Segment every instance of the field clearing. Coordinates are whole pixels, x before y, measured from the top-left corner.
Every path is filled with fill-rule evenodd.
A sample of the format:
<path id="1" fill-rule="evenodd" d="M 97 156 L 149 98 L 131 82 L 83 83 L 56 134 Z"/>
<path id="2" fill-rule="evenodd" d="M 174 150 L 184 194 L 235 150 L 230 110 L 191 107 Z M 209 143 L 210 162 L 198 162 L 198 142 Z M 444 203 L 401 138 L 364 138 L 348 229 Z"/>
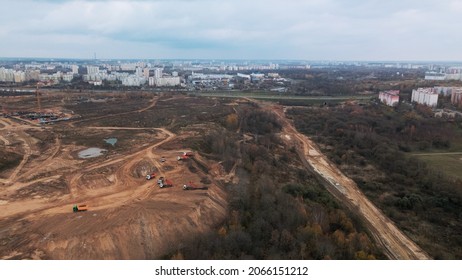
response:
<path id="1" fill-rule="evenodd" d="M 430 154 L 432 153 L 424 154 L 414 154 L 414 156 L 428 164 L 430 168 L 434 169 L 443 173 L 448 176 L 462 180 L 462 152 L 458 153 L 438 153 Z"/>
<path id="2" fill-rule="evenodd" d="M 202 92 L 196 94 L 200 96 L 215 97 L 219 97 L 238 98 L 247 97 L 256 99 L 273 100 L 301 100 L 324 101 L 349 100 L 369 100 L 374 96 L 366 95 L 342 96 L 302 96 L 282 94 L 266 93 L 257 92 L 253 93 L 247 92 Z"/>

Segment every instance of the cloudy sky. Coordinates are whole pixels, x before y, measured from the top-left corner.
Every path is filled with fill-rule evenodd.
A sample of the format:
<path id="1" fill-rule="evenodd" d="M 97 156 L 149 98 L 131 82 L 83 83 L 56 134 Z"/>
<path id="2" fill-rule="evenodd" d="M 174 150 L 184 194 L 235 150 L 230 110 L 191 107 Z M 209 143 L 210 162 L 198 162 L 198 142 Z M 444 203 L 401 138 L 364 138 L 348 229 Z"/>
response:
<path id="1" fill-rule="evenodd" d="M 0 57 L 46 57 L 91 58 L 96 53 L 98 58 L 155 58 L 258 59 L 354 60 L 462 60 L 462 0 L 151 0 L 122 0 L 118 1 L 100 0 L 82 0 L 78 1 L 64 0 L 0 0 Z"/>

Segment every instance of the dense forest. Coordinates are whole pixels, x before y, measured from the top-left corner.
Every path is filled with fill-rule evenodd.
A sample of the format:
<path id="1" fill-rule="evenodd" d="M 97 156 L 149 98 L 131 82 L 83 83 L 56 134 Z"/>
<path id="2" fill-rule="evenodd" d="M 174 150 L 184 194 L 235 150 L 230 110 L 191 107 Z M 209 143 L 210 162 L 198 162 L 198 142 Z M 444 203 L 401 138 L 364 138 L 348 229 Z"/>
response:
<path id="1" fill-rule="evenodd" d="M 290 92 L 299 95 L 313 95 L 317 96 L 324 95 L 330 96 L 347 95 L 354 95 L 358 93 L 377 93 L 378 91 L 392 88 L 410 92 L 410 89 L 416 86 L 423 86 L 425 82 L 421 84 L 415 81 L 424 73 L 420 70 L 389 68 L 391 69 L 378 68 L 356 67 L 339 67 L 304 70 L 289 70 L 281 71 L 282 76 L 286 78 L 292 79 L 293 82 L 290 88 Z"/>
<path id="2" fill-rule="evenodd" d="M 294 149 L 286 148 L 277 134 L 282 128 L 274 116 L 249 105 L 249 107 L 239 106 L 237 114 L 230 114 L 220 122 L 224 125 L 196 140 L 196 148 L 205 155 L 217 156 L 227 162 L 228 170 L 237 160 L 239 164 L 237 171 L 240 181 L 238 185 L 228 185 L 229 199 L 229 218 L 213 232 L 196 236 L 178 246 L 167 258 L 204 259 L 368 259 L 385 258 L 381 251 L 376 247 L 358 220 L 347 210 L 341 207 L 337 202 L 316 180 L 311 174 L 304 170 Z"/>
<path id="3" fill-rule="evenodd" d="M 294 108 L 289 112 L 298 130 L 313 138 L 322 149 L 348 176 L 352 178 L 371 200 L 381 208 L 392 220 L 435 259 L 462 259 L 462 181 L 448 177 L 430 168 L 409 153 L 413 151 L 422 151 L 438 149 L 443 151 L 462 142 L 461 134 L 462 128 L 461 120 L 447 120 L 433 118 L 428 108 L 421 106 L 414 107 L 403 104 L 396 109 L 376 104 L 361 106 L 354 104 L 330 107 Z"/>

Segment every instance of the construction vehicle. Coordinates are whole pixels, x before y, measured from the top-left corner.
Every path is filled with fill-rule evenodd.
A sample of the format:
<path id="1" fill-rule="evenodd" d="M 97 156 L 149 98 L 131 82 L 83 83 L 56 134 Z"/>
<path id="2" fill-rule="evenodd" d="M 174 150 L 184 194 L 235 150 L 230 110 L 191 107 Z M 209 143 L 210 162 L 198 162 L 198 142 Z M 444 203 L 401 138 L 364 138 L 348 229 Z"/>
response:
<path id="1" fill-rule="evenodd" d="M 146 175 L 146 179 L 149 180 L 154 179 L 156 177 L 156 173 L 154 173 Z"/>
<path id="2" fill-rule="evenodd" d="M 190 152 L 183 152 L 183 154 L 182 155 L 177 157 L 178 162 L 179 161 L 182 160 L 186 160 L 192 157 L 194 157 L 194 153 Z"/>
<path id="3" fill-rule="evenodd" d="M 177 159 L 179 161 L 183 160 L 187 160 L 190 158 L 188 156 L 184 155 L 180 156 L 178 156 Z"/>
<path id="4" fill-rule="evenodd" d="M 160 188 L 169 187 L 173 187 L 173 182 L 170 180 L 166 179 L 163 177 L 159 177 L 158 182 L 157 180 L 157 184 L 158 184 Z"/>
<path id="5" fill-rule="evenodd" d="M 183 190 L 206 190 L 209 188 L 205 186 L 200 187 L 196 186 L 193 182 L 190 181 L 190 182 L 184 185 L 183 186 Z"/>
<path id="6" fill-rule="evenodd" d="M 183 155 L 189 157 L 194 157 L 194 153 L 189 151 L 190 152 L 184 152 Z"/>
<path id="7" fill-rule="evenodd" d="M 75 204 L 74 206 L 73 204 L 73 212 L 78 212 L 87 211 L 88 209 L 87 205 L 85 204 L 78 204 L 80 205 Z"/>

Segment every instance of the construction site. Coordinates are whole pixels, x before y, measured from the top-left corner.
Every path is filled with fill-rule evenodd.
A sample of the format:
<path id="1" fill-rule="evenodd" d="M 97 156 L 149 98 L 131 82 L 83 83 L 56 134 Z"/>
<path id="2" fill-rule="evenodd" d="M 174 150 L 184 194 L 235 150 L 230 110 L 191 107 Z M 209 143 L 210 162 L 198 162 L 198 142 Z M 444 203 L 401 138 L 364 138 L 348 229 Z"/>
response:
<path id="1" fill-rule="evenodd" d="M 65 93 L 54 92 L 40 96 L 11 96 L 2 98 L 3 113 L 0 119 L 0 139 L 2 163 L 0 170 L 0 259 L 154 259 L 169 255 L 185 242 L 208 232 L 216 231 L 224 221 L 230 217 L 228 187 L 238 184 L 240 179 L 236 170 L 241 162 L 240 158 L 228 160 L 196 151 L 197 143 L 208 132 L 224 123 L 238 133 L 243 123 L 237 123 L 233 116 L 243 107 L 253 108 L 259 106 L 277 119 L 283 126 L 280 137 L 286 147 L 292 147 L 299 157 L 292 164 L 315 175 L 331 194 L 362 219 L 371 236 L 389 259 L 428 259 L 428 255 L 407 237 L 362 194 L 357 186 L 324 157 L 314 143 L 297 131 L 285 116 L 283 107 L 264 103 L 257 104 L 252 100 L 244 98 L 231 102 L 227 99 L 189 97 L 185 95 L 157 95 L 138 93 Z M 239 142 L 252 142 L 256 135 L 241 133 Z M 60 121 L 44 121 L 45 114 L 54 114 Z"/>
<path id="2" fill-rule="evenodd" d="M 11 97 L 2 99 L 3 115 L 0 119 L 0 142 L 3 158 L 8 165 L 2 167 L 0 175 L 0 237 L 1 259 L 141 259 L 158 258 L 179 240 L 208 230 L 226 217 L 226 194 L 219 176 L 210 176 L 209 170 L 213 164 L 189 149 L 184 143 L 198 131 L 194 129 L 174 132 L 168 130 L 161 124 L 157 127 L 140 127 L 138 115 L 156 110 L 156 104 L 165 104 L 159 117 L 172 116 L 165 121 L 173 122 L 189 111 L 170 116 L 171 104 L 167 98 L 153 97 L 142 107 L 132 110 L 130 106 L 144 105 L 137 100 L 132 101 L 124 97 L 102 96 L 96 97 L 69 97 L 58 94 L 39 101 L 34 97 Z M 64 107 L 90 107 L 103 102 L 110 108 L 122 106 L 121 111 L 110 114 L 99 112 L 77 115 Z M 66 112 L 66 122 L 43 122 L 44 112 Z M 104 121 L 116 121 L 122 119 L 133 126 L 101 126 Z M 33 115 L 42 116 L 35 118 L 23 117 Z M 116 140 L 109 144 L 108 139 Z"/>

